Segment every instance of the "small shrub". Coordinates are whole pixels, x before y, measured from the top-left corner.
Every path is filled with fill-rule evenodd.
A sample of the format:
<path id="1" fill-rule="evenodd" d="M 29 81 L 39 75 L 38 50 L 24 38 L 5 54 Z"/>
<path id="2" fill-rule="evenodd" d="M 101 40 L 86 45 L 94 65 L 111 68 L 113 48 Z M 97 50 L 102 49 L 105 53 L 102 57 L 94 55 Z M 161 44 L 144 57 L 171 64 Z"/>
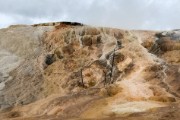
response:
<path id="1" fill-rule="evenodd" d="M 122 91 L 122 88 L 117 85 L 111 85 L 106 88 L 107 92 L 108 97 L 109 96 L 113 96 Z"/>
<path id="2" fill-rule="evenodd" d="M 96 85 L 96 81 L 94 80 L 90 80 L 88 83 L 89 87 L 92 87 Z"/>

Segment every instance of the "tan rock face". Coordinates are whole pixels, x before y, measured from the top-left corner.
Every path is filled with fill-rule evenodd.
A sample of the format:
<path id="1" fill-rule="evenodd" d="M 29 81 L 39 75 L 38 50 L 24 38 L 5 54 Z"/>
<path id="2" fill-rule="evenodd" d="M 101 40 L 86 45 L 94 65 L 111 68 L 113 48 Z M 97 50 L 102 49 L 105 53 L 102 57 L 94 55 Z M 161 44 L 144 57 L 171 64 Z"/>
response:
<path id="1" fill-rule="evenodd" d="M 158 107 L 165 107 L 168 109 L 163 114 L 167 114 L 173 109 L 170 107 L 175 105 L 178 110 L 180 91 L 180 68 L 179 59 L 180 55 L 179 42 L 179 31 L 158 32 L 152 31 L 131 31 L 108 28 L 100 28 L 83 25 L 79 23 L 61 22 L 51 23 L 38 24 L 31 26 L 15 26 L 0 30 L 0 63 L 3 67 L 0 68 L 0 104 L 1 110 L 0 115 L 0 119 L 9 119 L 13 118 L 20 119 L 79 119 L 119 119 L 123 117 L 128 119 L 132 114 L 137 115 L 143 112 L 148 113 L 146 118 L 158 119 L 160 116 L 153 116 L 154 113 L 149 111 L 149 109 L 156 109 L 159 114 L 162 110 Z M 179 118 L 178 113 L 174 118 Z M 133 119 L 139 119 L 136 115 Z M 142 104 L 147 104 L 146 108 Z"/>

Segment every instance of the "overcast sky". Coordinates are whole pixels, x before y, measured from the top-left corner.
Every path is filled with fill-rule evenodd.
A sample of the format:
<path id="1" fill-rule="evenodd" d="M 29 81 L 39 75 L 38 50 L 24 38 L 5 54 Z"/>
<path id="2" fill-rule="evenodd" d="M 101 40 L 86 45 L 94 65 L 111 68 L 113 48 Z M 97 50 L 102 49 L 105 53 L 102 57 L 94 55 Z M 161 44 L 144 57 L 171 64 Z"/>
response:
<path id="1" fill-rule="evenodd" d="M 47 22 L 54 21 L 73 21 L 79 22 L 90 25 L 96 26 L 100 26 L 113 27 L 127 29 L 165 29 L 176 29 L 180 28 L 180 0 L 0 0 L 0 28 L 8 26 L 12 24 L 30 24 Z"/>

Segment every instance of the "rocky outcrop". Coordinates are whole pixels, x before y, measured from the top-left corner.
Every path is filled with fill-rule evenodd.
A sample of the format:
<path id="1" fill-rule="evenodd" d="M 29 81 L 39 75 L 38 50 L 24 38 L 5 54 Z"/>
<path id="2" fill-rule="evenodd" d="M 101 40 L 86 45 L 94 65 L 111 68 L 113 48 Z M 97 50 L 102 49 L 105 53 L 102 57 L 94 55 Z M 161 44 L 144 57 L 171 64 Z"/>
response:
<path id="1" fill-rule="evenodd" d="M 157 109 L 157 112 L 161 113 L 161 106 L 168 110 L 163 114 L 169 114 L 168 112 L 172 111 L 172 106 L 176 105 L 176 109 L 178 109 L 180 92 L 180 84 L 179 80 L 180 68 L 179 59 L 180 55 L 178 30 L 165 32 L 153 31 L 132 31 L 100 27 L 92 27 L 78 23 L 64 22 L 57 22 L 53 23 L 36 24 L 31 26 L 26 25 L 12 26 L 8 28 L 0 30 L 0 63 L 3 67 L 0 70 L 0 104 L 1 110 L 0 115 L 0 119 L 10 119 L 14 118 L 18 119 L 71 119 L 119 119 L 123 117 L 128 118 L 133 114 L 148 113 L 147 117 L 158 120 L 159 116 L 153 117 L 154 112 L 147 111 L 150 109 Z M 137 116 L 132 119 L 140 118 Z M 174 116 L 179 118 L 178 114 Z"/>

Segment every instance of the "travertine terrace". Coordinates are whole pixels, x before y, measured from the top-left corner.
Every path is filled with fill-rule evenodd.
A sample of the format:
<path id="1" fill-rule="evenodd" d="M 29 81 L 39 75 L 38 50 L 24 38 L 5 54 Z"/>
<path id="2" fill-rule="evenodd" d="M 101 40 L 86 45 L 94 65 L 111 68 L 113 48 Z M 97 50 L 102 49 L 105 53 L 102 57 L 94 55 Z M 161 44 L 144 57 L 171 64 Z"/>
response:
<path id="1" fill-rule="evenodd" d="M 55 23 L 48 23 L 32 25 L 13 25 L 7 28 L 0 29 L 0 115 L 1 120 L 58 120 L 63 119 L 82 120 L 86 119 L 119 120 L 179 120 L 180 106 L 179 102 L 180 92 L 180 30 L 162 31 L 124 30 L 112 28 L 96 27 L 70 22 L 57 22 Z"/>

